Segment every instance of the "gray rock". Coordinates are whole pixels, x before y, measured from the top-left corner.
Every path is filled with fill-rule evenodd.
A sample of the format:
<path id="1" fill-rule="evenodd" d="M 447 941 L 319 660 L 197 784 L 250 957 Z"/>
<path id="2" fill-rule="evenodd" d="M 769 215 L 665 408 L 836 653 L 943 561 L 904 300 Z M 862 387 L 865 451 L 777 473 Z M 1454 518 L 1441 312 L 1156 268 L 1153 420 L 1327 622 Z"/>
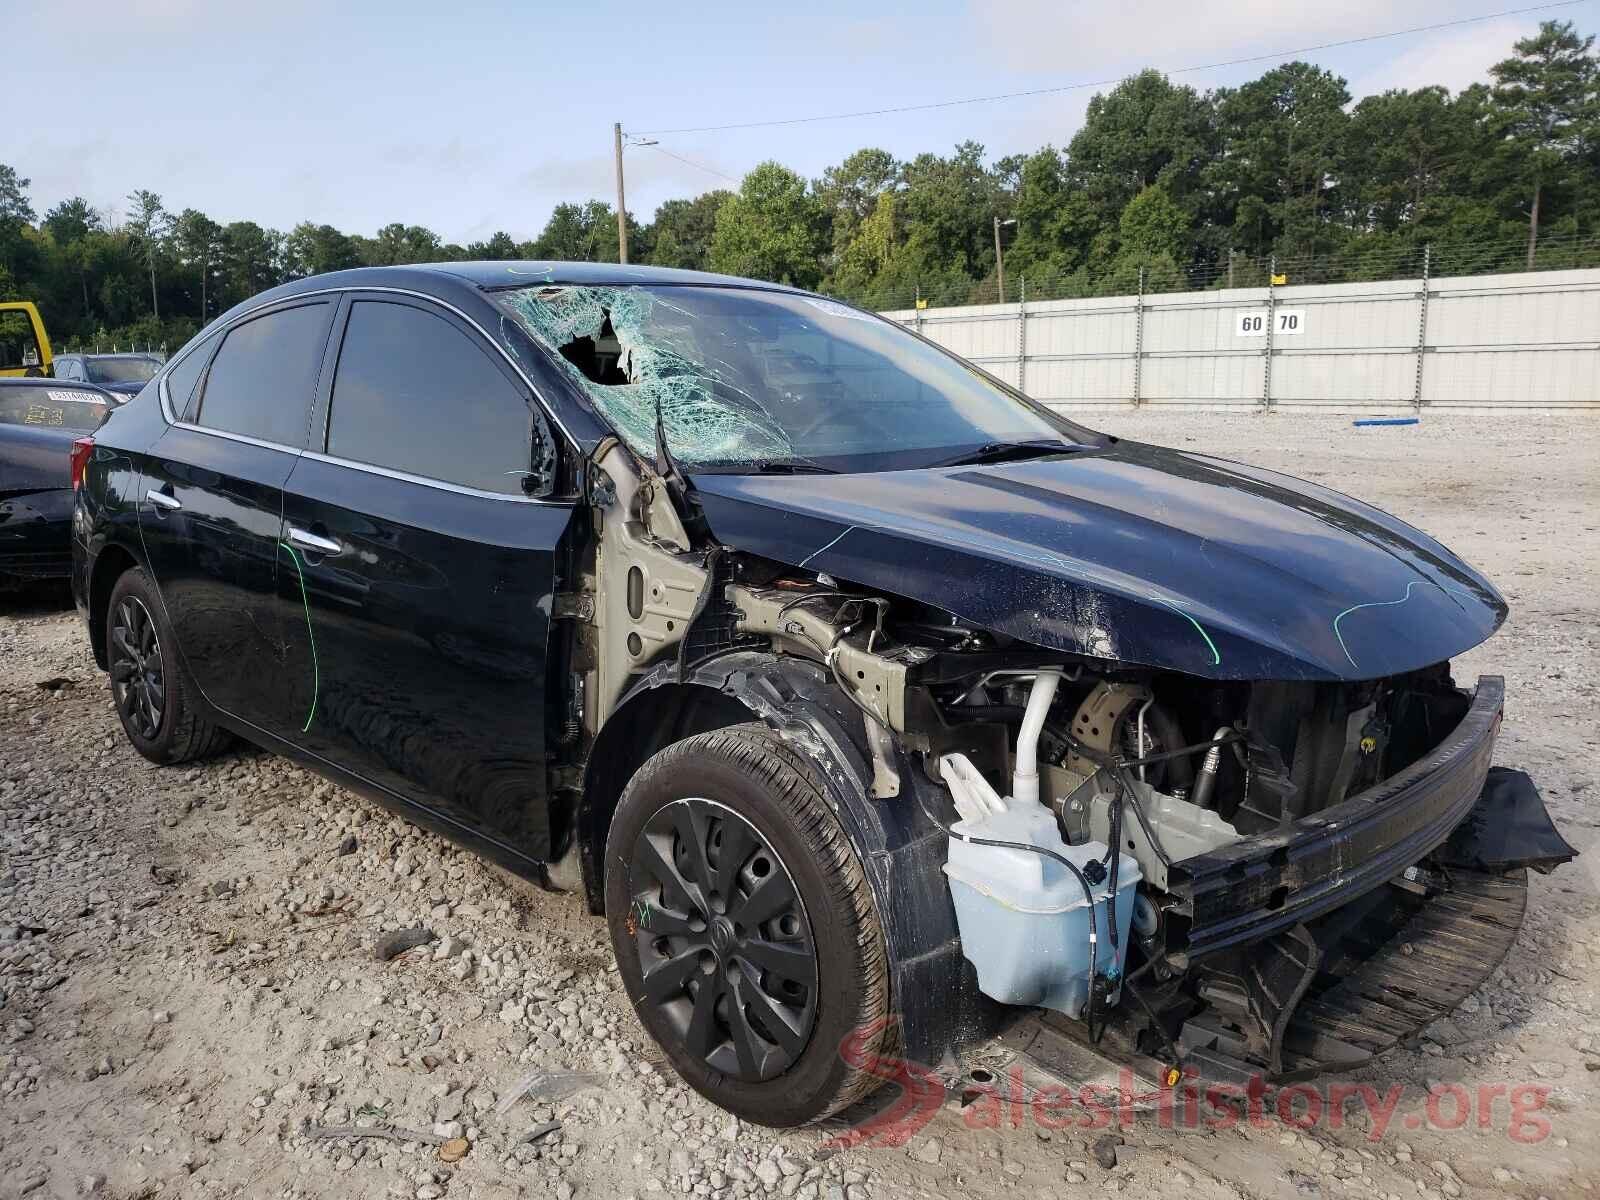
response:
<path id="1" fill-rule="evenodd" d="M 925 1139 L 914 1141 L 908 1149 L 908 1156 L 916 1161 L 929 1164 L 938 1164 L 942 1158 L 943 1144 L 939 1138 L 931 1137 Z"/>
<path id="2" fill-rule="evenodd" d="M 1091 1147 L 1092 1153 L 1095 1159 L 1103 1169 L 1108 1170 L 1114 1169 L 1118 1162 L 1117 1147 L 1123 1143 L 1123 1139 L 1117 1134 L 1105 1134 L 1096 1139 Z"/>

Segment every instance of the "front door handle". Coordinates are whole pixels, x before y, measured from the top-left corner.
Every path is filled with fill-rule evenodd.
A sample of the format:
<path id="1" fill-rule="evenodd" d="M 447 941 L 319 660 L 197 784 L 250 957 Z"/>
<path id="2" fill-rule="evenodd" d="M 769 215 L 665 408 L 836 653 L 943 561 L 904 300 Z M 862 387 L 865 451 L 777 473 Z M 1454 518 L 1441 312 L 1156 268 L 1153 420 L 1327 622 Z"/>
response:
<path id="1" fill-rule="evenodd" d="M 165 492 L 154 489 L 148 489 L 146 495 L 148 501 L 160 509 L 170 511 L 182 509 L 182 502 L 175 497 Z"/>
<path id="2" fill-rule="evenodd" d="M 339 541 L 291 526 L 288 532 L 290 542 L 302 549 L 321 555 L 339 555 L 343 548 Z"/>

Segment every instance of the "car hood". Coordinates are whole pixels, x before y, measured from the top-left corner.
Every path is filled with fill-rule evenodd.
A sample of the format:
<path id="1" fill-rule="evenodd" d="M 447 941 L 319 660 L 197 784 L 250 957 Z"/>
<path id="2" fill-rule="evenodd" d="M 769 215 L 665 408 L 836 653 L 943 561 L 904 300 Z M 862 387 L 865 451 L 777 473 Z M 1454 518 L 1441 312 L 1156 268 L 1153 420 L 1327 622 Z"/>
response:
<path id="1" fill-rule="evenodd" d="M 727 546 L 940 607 L 967 623 L 1051 649 L 1223 679 L 1367 679 L 1400 673 L 1447 660 L 1486 639 L 1507 615 L 1503 599 L 1486 579 L 1425 534 L 1370 506 L 1320 486 L 1225 460 L 1120 440 L 1064 456 L 1006 464 L 828 476 L 693 475 L 693 486 L 713 536 Z"/>

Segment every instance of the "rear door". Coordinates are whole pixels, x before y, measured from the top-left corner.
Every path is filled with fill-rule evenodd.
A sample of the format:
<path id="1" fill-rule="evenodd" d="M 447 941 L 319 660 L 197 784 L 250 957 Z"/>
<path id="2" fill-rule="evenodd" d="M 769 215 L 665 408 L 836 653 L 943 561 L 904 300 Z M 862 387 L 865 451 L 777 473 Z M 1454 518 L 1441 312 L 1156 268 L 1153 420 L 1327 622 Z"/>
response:
<path id="1" fill-rule="evenodd" d="M 146 459 L 140 494 L 140 528 L 146 552 L 186 665 L 207 700 L 220 709 L 274 733 L 286 728 L 283 623 L 276 582 L 283 485 L 306 441 L 309 417 L 336 303 L 326 298 L 281 305 L 238 323 L 189 352 L 166 379 L 168 407 L 175 418 Z"/>
<path id="2" fill-rule="evenodd" d="M 293 552 L 280 564 L 280 592 L 295 618 L 285 637 L 297 662 L 296 743 L 419 807 L 418 817 L 448 833 L 486 836 L 539 859 L 549 857 L 545 761 L 547 719 L 545 673 L 556 551 L 572 517 L 573 504 L 528 495 L 534 464 L 533 445 L 551 446 L 543 414 L 519 377 L 481 332 L 438 305 L 397 295 L 357 292 L 341 308 L 331 372 L 313 417 L 313 446 L 296 464 L 285 486 L 283 541 Z"/>

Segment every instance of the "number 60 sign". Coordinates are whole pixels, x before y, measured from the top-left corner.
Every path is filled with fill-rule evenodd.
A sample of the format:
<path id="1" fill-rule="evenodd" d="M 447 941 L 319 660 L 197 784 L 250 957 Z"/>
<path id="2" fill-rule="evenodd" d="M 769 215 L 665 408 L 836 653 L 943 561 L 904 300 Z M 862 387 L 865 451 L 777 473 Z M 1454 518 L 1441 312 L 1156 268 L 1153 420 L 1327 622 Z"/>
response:
<path id="1" fill-rule="evenodd" d="M 1266 337 L 1271 321 L 1274 337 L 1299 335 L 1303 330 L 1305 323 L 1303 310 L 1278 309 L 1269 314 L 1268 310 L 1249 310 L 1236 313 L 1235 336 L 1246 337 Z"/>

